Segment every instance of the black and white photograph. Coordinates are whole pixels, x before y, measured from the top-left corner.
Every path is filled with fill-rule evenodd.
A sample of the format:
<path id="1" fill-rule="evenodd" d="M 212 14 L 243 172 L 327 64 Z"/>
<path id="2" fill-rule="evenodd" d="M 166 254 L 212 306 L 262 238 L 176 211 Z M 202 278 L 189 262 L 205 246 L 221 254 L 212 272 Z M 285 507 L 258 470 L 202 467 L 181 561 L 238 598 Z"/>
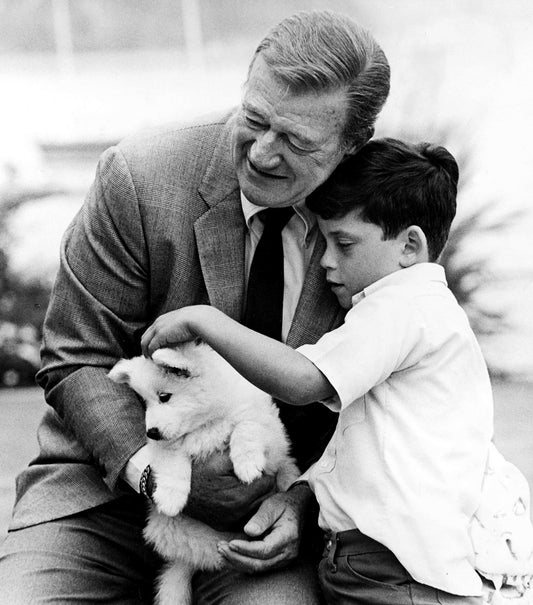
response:
<path id="1" fill-rule="evenodd" d="M 530 503 L 533 462 L 533 3 L 523 0 L 0 0 L 0 410 L 0 601 L 8 605 L 80 604 L 207 605 L 533 605 L 533 528 Z"/>

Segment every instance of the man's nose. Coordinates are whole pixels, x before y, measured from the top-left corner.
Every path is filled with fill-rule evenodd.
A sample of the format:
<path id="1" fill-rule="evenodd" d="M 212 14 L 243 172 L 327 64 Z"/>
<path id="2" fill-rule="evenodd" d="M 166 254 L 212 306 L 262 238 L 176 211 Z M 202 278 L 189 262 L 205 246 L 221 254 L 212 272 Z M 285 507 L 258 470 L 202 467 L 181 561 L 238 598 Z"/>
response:
<path id="1" fill-rule="evenodd" d="M 256 168 L 267 171 L 277 168 L 281 162 L 280 143 L 276 134 L 269 130 L 258 133 L 250 149 L 249 158 Z"/>

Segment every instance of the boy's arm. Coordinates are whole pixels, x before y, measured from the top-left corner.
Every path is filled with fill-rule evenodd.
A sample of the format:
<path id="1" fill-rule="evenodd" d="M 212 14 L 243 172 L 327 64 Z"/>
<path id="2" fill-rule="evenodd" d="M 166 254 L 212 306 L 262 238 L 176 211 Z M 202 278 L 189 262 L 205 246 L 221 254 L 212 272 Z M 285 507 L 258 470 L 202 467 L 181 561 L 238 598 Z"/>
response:
<path id="1" fill-rule="evenodd" d="M 333 387 L 321 371 L 304 356 L 287 345 L 258 333 L 240 324 L 213 307 L 201 305 L 182 308 L 160 316 L 143 335 L 141 343 L 144 355 L 150 355 L 158 348 L 173 345 L 199 337 L 206 342 L 221 355 L 241 374 L 256 386 L 277 398 L 294 405 L 303 405 L 327 398 L 335 394 Z"/>

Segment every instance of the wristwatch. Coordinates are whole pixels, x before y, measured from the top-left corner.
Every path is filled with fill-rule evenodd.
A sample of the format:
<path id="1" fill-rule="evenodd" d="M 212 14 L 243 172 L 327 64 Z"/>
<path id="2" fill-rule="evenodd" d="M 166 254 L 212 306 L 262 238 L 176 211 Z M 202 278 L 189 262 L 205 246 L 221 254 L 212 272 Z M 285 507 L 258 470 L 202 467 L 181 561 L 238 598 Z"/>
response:
<path id="1" fill-rule="evenodd" d="M 139 492 L 153 502 L 153 493 L 155 489 L 155 479 L 150 465 L 147 465 L 143 471 L 140 478 L 139 485 Z"/>

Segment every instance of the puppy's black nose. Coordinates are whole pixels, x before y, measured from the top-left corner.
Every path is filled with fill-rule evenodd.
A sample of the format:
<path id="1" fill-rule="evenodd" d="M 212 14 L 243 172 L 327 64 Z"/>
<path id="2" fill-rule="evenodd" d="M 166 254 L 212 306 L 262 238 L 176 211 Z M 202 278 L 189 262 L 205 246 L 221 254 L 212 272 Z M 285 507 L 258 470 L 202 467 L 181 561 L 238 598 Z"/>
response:
<path id="1" fill-rule="evenodd" d="M 150 439 L 157 440 L 161 440 L 162 436 L 158 428 L 153 427 L 148 429 L 146 433 L 148 438 Z"/>

